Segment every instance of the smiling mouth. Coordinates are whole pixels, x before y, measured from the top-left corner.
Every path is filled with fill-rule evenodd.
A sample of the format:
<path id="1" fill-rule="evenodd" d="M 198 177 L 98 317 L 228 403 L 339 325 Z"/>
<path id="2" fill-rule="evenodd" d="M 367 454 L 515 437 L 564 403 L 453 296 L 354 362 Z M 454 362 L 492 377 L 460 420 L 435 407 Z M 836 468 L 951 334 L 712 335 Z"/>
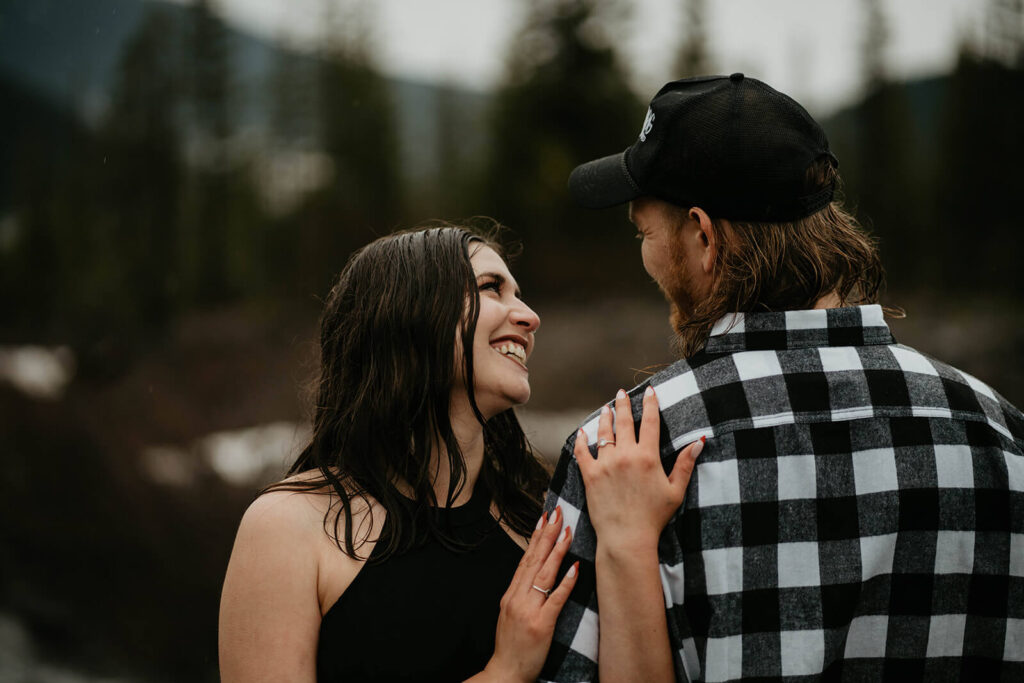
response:
<path id="1" fill-rule="evenodd" d="M 517 343 L 506 341 L 491 346 L 497 352 L 519 363 L 525 370 L 527 359 L 525 347 Z"/>

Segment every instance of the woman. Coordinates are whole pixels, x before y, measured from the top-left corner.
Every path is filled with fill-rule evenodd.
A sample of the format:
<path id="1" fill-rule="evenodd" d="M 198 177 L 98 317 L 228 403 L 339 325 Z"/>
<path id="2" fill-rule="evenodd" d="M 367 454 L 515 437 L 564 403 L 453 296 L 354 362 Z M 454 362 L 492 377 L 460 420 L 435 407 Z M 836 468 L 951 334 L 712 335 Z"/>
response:
<path id="1" fill-rule="evenodd" d="M 540 319 L 523 301 L 496 244 L 458 227 L 443 227 L 399 233 L 375 241 L 353 255 L 327 299 L 321 322 L 321 372 L 312 440 L 295 462 L 286 480 L 268 488 L 245 512 L 228 568 L 221 607 L 220 645 L 222 681 L 449 680 L 534 680 L 540 672 L 558 613 L 577 579 L 575 564 L 560 578 L 556 575 L 572 537 L 558 510 L 541 517 L 541 501 L 548 477 L 531 453 L 512 409 L 531 396 L 526 364 Z M 664 525 L 668 518 L 648 515 L 644 523 Z M 660 586 L 644 597 L 660 605 Z"/>

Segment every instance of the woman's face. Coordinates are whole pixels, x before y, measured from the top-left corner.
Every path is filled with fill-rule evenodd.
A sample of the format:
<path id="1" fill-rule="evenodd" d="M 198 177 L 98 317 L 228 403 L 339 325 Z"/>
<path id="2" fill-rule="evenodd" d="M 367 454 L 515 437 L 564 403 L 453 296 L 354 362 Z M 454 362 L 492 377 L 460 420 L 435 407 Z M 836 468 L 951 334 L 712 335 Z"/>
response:
<path id="1" fill-rule="evenodd" d="M 513 406 L 525 403 L 531 397 L 527 362 L 533 350 L 535 333 L 540 323 L 539 316 L 519 298 L 519 288 L 502 258 L 490 247 L 476 243 L 470 245 L 471 261 L 479 293 L 479 312 L 473 344 L 474 395 L 480 412 L 487 419 Z M 456 392 L 462 385 L 462 381 L 456 381 Z M 461 379 L 461 358 L 458 371 Z"/>

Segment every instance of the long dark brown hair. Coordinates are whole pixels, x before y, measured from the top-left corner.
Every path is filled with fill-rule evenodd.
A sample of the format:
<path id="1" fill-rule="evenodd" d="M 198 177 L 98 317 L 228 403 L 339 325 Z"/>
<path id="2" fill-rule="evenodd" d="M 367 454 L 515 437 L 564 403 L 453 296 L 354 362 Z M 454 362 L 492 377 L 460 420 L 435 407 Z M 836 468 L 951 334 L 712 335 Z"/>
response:
<path id="1" fill-rule="evenodd" d="M 359 560 L 357 551 L 373 524 L 363 522 L 355 533 L 351 503 L 358 497 L 381 504 L 389 520 L 375 546 L 374 561 L 383 560 L 433 535 L 448 547 L 463 547 L 452 540 L 433 514 L 418 514 L 438 505 L 433 486 L 432 450 L 446 454 L 451 474 L 444 506 L 451 506 L 465 484 L 466 464 L 450 423 L 449 402 L 457 374 L 457 336 L 461 341 L 462 375 L 474 413 L 483 426 L 485 451 L 479 482 L 497 508 L 501 522 L 526 537 L 541 513 L 541 500 L 548 476 L 533 454 L 517 418 L 511 408 L 485 421 L 477 406 L 473 390 L 473 342 L 479 311 L 479 294 L 470 258 L 473 245 L 488 245 L 505 258 L 493 228 L 487 237 L 462 227 L 445 225 L 396 233 L 373 241 L 353 254 L 327 297 L 320 321 L 320 372 L 311 439 L 289 470 L 289 475 L 315 471 L 314 476 L 276 483 L 261 491 L 287 490 L 325 493 L 334 497 L 324 518 L 325 529 L 343 552 Z M 399 481 L 408 486 L 414 505 L 394 487 Z"/>

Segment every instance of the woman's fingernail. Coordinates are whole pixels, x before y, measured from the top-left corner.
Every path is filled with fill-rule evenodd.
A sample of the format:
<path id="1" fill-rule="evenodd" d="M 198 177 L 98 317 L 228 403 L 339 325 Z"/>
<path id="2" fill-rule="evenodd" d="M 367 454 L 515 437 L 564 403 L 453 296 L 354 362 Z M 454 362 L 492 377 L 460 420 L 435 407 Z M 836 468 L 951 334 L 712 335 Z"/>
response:
<path id="1" fill-rule="evenodd" d="M 695 443 L 691 451 L 691 457 L 695 459 L 699 455 L 703 449 L 705 442 L 703 438 Z"/>
<path id="2" fill-rule="evenodd" d="M 546 512 L 541 514 L 542 515 L 538 521 L 537 526 L 536 524 L 535 530 L 538 530 L 542 528 L 544 524 L 546 516 Z"/>
<path id="3" fill-rule="evenodd" d="M 548 524 L 556 524 L 560 516 L 560 507 L 556 507 L 552 513 L 548 521 Z"/>
<path id="4" fill-rule="evenodd" d="M 586 435 L 583 429 L 579 428 L 577 432 L 577 438 L 580 439 L 586 439 Z"/>
<path id="5" fill-rule="evenodd" d="M 602 406 L 601 410 L 601 414 L 602 416 L 606 415 L 610 412 L 610 408 L 607 404 Z"/>
<path id="6" fill-rule="evenodd" d="M 616 396 L 618 400 L 619 399 L 625 399 L 626 397 L 626 392 L 622 389 L 620 388 L 617 392 Z"/>
<path id="7" fill-rule="evenodd" d="M 563 533 L 561 541 L 568 541 L 570 537 L 570 527 L 566 526 Z"/>
<path id="8" fill-rule="evenodd" d="M 574 577 L 578 570 L 578 561 L 571 566 L 566 575 L 568 577 Z"/>
<path id="9" fill-rule="evenodd" d="M 649 397 L 655 394 L 653 387 L 649 385 L 646 389 L 645 392 L 645 397 Z"/>
<path id="10" fill-rule="evenodd" d="M 700 440 L 702 444 L 706 442 L 706 436 L 702 435 L 700 439 Z"/>

